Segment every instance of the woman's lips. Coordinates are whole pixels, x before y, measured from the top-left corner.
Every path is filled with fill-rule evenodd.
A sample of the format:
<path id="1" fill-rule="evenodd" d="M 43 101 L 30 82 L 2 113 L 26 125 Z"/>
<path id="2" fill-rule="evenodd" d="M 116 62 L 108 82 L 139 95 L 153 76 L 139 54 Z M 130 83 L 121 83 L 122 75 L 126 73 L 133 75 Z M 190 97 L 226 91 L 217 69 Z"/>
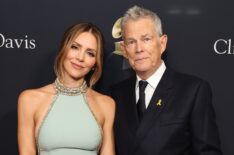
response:
<path id="1" fill-rule="evenodd" d="M 73 63 L 71 63 L 73 67 L 77 69 L 81 69 L 85 67 L 79 64 Z"/>

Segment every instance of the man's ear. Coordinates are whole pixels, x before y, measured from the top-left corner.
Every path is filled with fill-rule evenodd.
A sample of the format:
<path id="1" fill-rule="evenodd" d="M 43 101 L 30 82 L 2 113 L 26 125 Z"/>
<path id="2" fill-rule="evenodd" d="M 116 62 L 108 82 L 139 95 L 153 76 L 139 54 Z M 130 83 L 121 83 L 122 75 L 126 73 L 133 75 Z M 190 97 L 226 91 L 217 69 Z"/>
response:
<path id="1" fill-rule="evenodd" d="M 126 54 L 126 49 L 125 45 L 123 41 L 120 42 L 120 46 L 123 56 L 127 59 L 128 59 L 127 52 Z"/>
<path id="2" fill-rule="evenodd" d="M 161 54 L 166 50 L 168 38 L 167 35 L 165 35 L 165 34 L 160 37 L 161 50 Z"/>

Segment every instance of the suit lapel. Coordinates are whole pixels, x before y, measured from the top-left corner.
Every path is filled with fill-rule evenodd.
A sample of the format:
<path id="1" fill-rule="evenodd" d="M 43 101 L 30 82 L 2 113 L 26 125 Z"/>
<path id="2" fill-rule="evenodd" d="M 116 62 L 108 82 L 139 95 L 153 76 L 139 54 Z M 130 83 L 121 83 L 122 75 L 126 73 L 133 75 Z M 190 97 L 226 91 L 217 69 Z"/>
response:
<path id="1" fill-rule="evenodd" d="M 171 70 L 167 69 L 166 70 L 155 91 L 152 97 L 149 105 L 140 124 L 139 125 L 136 135 L 135 146 L 136 147 L 142 142 L 144 137 L 146 137 L 146 134 L 149 133 L 150 128 L 155 124 L 160 114 L 167 103 L 168 100 L 170 95 L 169 95 L 172 89 L 172 79 L 173 73 Z"/>
<path id="2" fill-rule="evenodd" d="M 136 77 L 135 76 L 128 80 L 128 81 L 125 86 L 125 89 L 123 91 L 124 100 L 123 98 L 124 108 L 125 111 L 126 109 L 125 115 L 126 113 L 126 118 L 128 122 L 129 127 L 133 133 L 135 135 L 138 125 L 138 119 L 136 107 L 136 103 L 135 88 Z"/>

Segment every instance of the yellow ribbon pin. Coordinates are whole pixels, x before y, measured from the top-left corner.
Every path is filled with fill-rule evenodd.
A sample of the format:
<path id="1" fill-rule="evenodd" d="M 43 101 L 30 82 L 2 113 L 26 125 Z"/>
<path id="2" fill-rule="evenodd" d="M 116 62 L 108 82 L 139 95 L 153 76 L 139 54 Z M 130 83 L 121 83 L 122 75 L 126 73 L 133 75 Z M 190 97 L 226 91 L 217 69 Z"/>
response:
<path id="1" fill-rule="evenodd" d="M 157 106 L 161 106 L 162 104 L 162 99 L 159 99 L 156 104 Z"/>

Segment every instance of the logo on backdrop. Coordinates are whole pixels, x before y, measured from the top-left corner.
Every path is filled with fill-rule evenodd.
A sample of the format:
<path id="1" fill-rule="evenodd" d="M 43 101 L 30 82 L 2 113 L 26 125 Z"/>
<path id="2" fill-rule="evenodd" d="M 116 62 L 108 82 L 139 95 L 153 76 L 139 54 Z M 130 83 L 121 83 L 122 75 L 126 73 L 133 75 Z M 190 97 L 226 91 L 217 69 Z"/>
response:
<path id="1" fill-rule="evenodd" d="M 122 17 L 121 17 L 117 19 L 114 24 L 112 30 L 112 37 L 115 39 L 117 39 L 121 41 L 117 41 L 113 44 L 115 44 L 115 50 L 112 52 L 117 55 L 123 56 L 123 49 L 121 47 L 121 43 L 123 43 L 122 38 L 121 40 L 122 34 L 121 25 Z M 122 68 L 123 70 L 131 68 L 130 67 L 130 66 L 127 60 L 127 59 L 124 58 L 122 64 Z"/>
<path id="2" fill-rule="evenodd" d="M 29 49 L 27 50 L 35 49 L 36 47 L 36 43 L 35 39 L 30 38 L 28 35 L 24 35 L 23 37 L 17 38 L 11 38 L 1 33 L 0 34 L 0 48 L 13 49 L 17 48 L 20 49 Z"/>
<path id="3" fill-rule="evenodd" d="M 112 31 L 112 37 L 116 39 L 122 38 L 120 37 L 122 36 L 121 25 L 122 17 L 118 18 L 120 19 L 117 19 L 113 26 Z M 122 41 L 118 41 L 116 42 L 115 43 L 115 51 L 113 53 L 118 55 L 122 55 L 122 50 L 120 46 L 122 45 L 120 45 Z"/>
<path id="4" fill-rule="evenodd" d="M 223 55 L 229 55 L 234 54 L 234 47 L 233 40 L 231 39 L 219 39 L 215 41 L 214 46 L 214 50 L 216 54 Z"/>

